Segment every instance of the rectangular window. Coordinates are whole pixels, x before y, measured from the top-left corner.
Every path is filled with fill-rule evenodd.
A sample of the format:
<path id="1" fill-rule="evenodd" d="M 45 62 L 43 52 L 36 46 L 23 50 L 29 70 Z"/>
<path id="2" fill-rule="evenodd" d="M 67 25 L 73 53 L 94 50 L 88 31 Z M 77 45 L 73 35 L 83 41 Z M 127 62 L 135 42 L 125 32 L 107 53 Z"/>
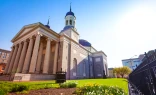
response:
<path id="1" fill-rule="evenodd" d="M 91 63 L 92 62 L 92 58 L 90 58 Z"/>
<path id="2" fill-rule="evenodd" d="M 3 70 L 6 68 L 2 67 L 2 71 Z"/>
<path id="3" fill-rule="evenodd" d="M 5 58 L 5 55 L 2 57 Z"/>
<path id="4" fill-rule="evenodd" d="M 96 62 L 100 62 L 101 61 L 100 58 L 96 58 L 95 60 Z"/>

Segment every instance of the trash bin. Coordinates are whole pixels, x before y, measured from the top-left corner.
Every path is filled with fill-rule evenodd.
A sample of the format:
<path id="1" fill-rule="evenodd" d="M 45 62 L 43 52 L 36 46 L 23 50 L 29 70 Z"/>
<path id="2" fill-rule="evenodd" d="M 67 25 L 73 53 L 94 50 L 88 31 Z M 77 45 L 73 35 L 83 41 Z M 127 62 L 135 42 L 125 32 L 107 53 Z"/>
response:
<path id="1" fill-rule="evenodd" d="M 56 72 L 56 81 L 54 82 L 58 83 L 62 83 L 66 82 L 66 72 L 59 71 L 61 72 Z"/>

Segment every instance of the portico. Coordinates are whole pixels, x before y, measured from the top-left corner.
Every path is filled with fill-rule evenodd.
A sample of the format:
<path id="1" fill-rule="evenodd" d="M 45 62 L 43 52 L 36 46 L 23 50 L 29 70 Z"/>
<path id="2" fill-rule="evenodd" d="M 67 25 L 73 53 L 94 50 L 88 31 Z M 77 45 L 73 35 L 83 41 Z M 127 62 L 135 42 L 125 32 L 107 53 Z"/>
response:
<path id="1" fill-rule="evenodd" d="M 46 27 L 39 23 L 35 24 L 37 25 L 32 26 L 28 26 L 20 31 L 15 37 L 12 41 L 14 43 L 12 47 L 12 52 L 10 56 L 11 56 L 7 66 L 5 70 L 5 74 L 13 74 L 17 73 L 28 74 L 55 74 L 57 69 L 58 48 L 58 35 L 54 33 L 51 30 L 47 31 Z M 31 27 L 37 28 L 32 31 L 28 28 L 30 28 Z M 29 32 L 29 34 L 26 33 Z M 22 38 L 19 37 L 22 36 Z M 37 27 L 34 26 L 39 26 Z M 44 28 L 41 27 L 43 26 Z M 29 30 L 31 31 L 28 31 Z"/>

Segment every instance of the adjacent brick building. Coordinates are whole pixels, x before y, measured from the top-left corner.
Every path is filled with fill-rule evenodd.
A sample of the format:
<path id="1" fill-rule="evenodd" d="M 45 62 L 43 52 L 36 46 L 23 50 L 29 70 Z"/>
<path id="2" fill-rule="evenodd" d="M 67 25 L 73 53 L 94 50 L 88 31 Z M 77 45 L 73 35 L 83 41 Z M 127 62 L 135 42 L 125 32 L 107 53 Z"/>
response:
<path id="1" fill-rule="evenodd" d="M 9 50 L 0 49 L 0 74 L 2 74 L 5 69 L 5 67 L 7 63 L 9 58 L 10 52 Z"/>

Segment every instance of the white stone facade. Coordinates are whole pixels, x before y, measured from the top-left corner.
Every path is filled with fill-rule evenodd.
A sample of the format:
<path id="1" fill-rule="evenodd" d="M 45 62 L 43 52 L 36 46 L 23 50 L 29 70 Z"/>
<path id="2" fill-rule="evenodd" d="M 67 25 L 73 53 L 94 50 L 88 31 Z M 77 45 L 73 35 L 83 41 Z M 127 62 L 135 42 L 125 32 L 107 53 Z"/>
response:
<path id="1" fill-rule="evenodd" d="M 71 79 L 90 78 L 103 77 L 103 74 L 104 75 L 108 76 L 108 72 L 107 57 L 105 53 L 101 51 L 98 51 L 91 46 L 83 46 L 83 45 L 79 43 L 79 35 L 75 27 L 76 21 L 75 23 L 76 18 L 72 12 L 71 13 L 71 9 L 66 16 L 65 19 L 65 27 L 60 33 L 56 33 L 55 31 L 51 30 L 49 26 L 44 25 L 41 23 L 37 23 L 24 26 L 16 35 L 12 40 L 13 45 L 12 48 L 12 52 L 10 56 L 10 60 L 7 65 L 5 70 L 5 74 L 10 74 L 15 77 L 10 78 L 15 81 L 21 76 L 23 81 L 36 80 L 52 79 L 56 78 L 54 77 L 57 71 L 62 71 L 60 70 L 67 72 L 66 75 L 66 79 Z M 66 23 L 66 21 L 68 21 L 70 24 Z M 73 22 L 71 23 L 70 23 L 70 19 Z"/>

